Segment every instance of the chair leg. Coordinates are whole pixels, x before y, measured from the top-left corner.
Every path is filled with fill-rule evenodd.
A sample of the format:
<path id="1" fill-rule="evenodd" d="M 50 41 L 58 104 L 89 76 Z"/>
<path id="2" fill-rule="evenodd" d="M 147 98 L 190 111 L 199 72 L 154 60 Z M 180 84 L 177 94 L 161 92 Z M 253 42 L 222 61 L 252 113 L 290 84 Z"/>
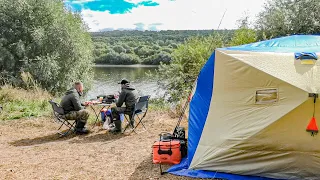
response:
<path id="1" fill-rule="evenodd" d="M 139 121 L 145 130 L 147 130 L 147 129 L 142 121 L 143 119 L 143 117 L 140 119 L 138 116 L 139 120 Z"/>
<path id="2" fill-rule="evenodd" d="M 58 129 L 59 131 L 61 129 L 63 125 L 65 125 L 63 121 L 61 125 Z"/>
<path id="3" fill-rule="evenodd" d="M 122 134 L 127 130 L 128 126 L 130 126 L 132 130 L 130 133 L 133 131 L 137 134 L 137 133 L 134 129 L 134 128 L 131 124 L 129 119 L 125 116 L 126 122 L 127 120 L 127 126 L 126 124 L 124 131 L 123 129 Z M 135 114 L 134 116 L 133 114 L 131 121 L 135 120 L 134 119 Z"/>
<path id="4" fill-rule="evenodd" d="M 146 131 L 148 131 L 144 124 L 143 124 L 142 120 L 143 120 L 145 116 L 144 117 L 143 115 L 141 119 L 137 114 L 137 116 L 139 120 L 139 121 L 135 127 L 134 126 L 133 131 L 137 128 L 139 124 L 141 124 L 145 130 Z M 135 130 L 135 132 L 136 132 L 136 131 Z M 144 132 L 144 131 L 143 130 L 143 132 Z"/>
<path id="5" fill-rule="evenodd" d="M 58 130 L 60 130 L 64 124 L 66 126 L 69 128 L 65 133 L 59 132 L 57 133 L 61 136 L 58 137 L 63 137 L 69 134 L 75 126 L 76 122 L 75 120 L 72 124 L 66 120 L 64 120 L 63 122 L 62 120 L 62 125 L 60 126 Z"/>
<path id="6" fill-rule="evenodd" d="M 71 132 L 73 128 L 75 128 L 76 121 L 75 121 L 72 123 L 69 122 L 66 118 L 62 117 L 57 113 L 54 111 L 53 113 L 54 119 L 56 123 L 61 123 L 61 124 L 57 130 L 59 132 L 57 132 L 60 136 L 58 137 L 61 137 L 65 136 L 70 133 L 70 130 Z M 64 133 L 62 133 L 61 129 L 63 126 L 64 125 L 68 128 L 66 132 Z"/>

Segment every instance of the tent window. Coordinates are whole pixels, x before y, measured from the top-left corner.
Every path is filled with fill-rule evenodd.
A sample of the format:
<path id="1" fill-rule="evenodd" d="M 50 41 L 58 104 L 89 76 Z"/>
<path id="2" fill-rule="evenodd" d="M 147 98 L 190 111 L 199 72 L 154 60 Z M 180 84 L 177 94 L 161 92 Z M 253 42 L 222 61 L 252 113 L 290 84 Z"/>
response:
<path id="1" fill-rule="evenodd" d="M 278 90 L 276 89 L 265 89 L 261 90 L 257 90 L 256 92 L 255 103 L 258 104 L 268 104 L 273 103 L 278 101 Z"/>

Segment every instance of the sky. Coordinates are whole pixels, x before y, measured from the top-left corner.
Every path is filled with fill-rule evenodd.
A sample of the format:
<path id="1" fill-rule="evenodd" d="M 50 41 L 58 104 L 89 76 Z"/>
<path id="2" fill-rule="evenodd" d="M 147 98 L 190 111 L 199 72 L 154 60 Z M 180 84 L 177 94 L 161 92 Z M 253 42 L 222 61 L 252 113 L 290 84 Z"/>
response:
<path id="1" fill-rule="evenodd" d="M 81 12 L 83 19 L 89 27 L 91 32 L 110 30 L 122 30 L 126 29 L 145 30 L 152 30 L 156 31 L 163 30 L 191 30 L 214 29 L 233 29 L 237 28 L 237 20 L 244 16 L 245 14 L 249 15 L 251 21 L 254 21 L 257 14 L 261 11 L 266 0 L 64 0 L 65 5 L 73 11 Z M 222 20 L 220 25 L 221 18 Z"/>

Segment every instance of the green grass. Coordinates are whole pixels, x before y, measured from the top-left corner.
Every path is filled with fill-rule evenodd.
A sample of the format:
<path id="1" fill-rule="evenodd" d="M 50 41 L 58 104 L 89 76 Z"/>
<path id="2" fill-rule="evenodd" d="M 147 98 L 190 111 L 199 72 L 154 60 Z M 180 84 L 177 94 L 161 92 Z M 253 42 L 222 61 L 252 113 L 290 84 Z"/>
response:
<path id="1" fill-rule="evenodd" d="M 150 99 L 149 102 L 149 110 L 152 111 L 168 111 L 170 108 L 170 104 L 163 99 L 159 98 L 160 99 Z"/>
<path id="2" fill-rule="evenodd" d="M 37 89 L 33 90 L 29 90 L 19 89 L 8 86 L 4 86 L 0 88 L 0 103 L 3 107 L 3 111 L 0 114 L 0 120 L 11 120 L 25 118 L 35 117 L 39 117 L 45 115 L 49 115 L 51 111 L 51 107 L 48 101 L 51 97 L 47 92 Z"/>

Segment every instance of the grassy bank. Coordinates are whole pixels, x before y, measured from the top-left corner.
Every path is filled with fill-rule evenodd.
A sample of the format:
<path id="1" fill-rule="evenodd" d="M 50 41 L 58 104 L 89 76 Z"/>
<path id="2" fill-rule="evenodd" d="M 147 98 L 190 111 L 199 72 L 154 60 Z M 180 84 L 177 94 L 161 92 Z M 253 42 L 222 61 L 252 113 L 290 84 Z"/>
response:
<path id="1" fill-rule="evenodd" d="M 10 120 L 24 118 L 37 117 L 47 115 L 49 115 L 51 107 L 48 101 L 51 97 L 50 94 L 40 89 L 26 90 L 22 89 L 14 88 L 10 86 L 2 86 L 0 89 L 0 103 L 3 107 L 3 111 L 0 114 L 0 120 Z"/>
<path id="2" fill-rule="evenodd" d="M 0 103 L 3 107 L 3 111 L 0 114 L 0 120 L 11 120 L 25 118 L 39 117 L 44 116 L 48 116 L 48 117 L 52 114 L 52 110 L 51 106 L 48 102 L 52 97 L 49 93 L 38 88 L 27 90 L 18 88 L 14 88 L 10 86 L 2 86 L 0 89 Z M 164 100 L 154 99 L 150 101 L 149 111 L 153 112 L 166 113 L 170 113 L 170 107 Z M 93 112 L 89 119 L 89 123 L 93 123 L 96 117 Z M 58 103 L 60 98 L 54 98 Z"/>

